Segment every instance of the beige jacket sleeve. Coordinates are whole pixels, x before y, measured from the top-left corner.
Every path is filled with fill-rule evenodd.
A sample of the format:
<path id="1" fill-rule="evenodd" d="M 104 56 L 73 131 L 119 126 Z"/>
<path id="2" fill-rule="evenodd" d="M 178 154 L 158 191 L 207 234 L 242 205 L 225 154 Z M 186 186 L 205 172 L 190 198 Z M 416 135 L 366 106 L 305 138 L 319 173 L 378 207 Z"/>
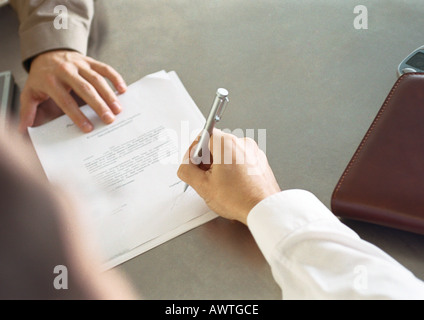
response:
<path id="1" fill-rule="evenodd" d="M 78 200 L 66 194 L 48 182 L 37 162 L 35 154 L 31 149 L 29 142 L 23 137 L 13 136 L 11 129 L 9 134 L 0 134 L 0 287 L 0 300 L 92 300 L 103 299 L 107 300 L 140 298 L 129 282 L 115 270 L 103 272 L 100 252 L 81 223 L 83 212 L 78 211 L 76 204 Z M 58 267 L 63 271 L 58 271 Z"/>
<path id="2" fill-rule="evenodd" d="M 77 51 L 85 55 L 87 53 L 88 39 L 92 20 L 94 13 L 94 7 L 93 0 L 70 0 L 66 1 L 60 0 L 11 0 L 10 3 L 17 13 L 20 21 L 20 25 L 19 32 L 21 40 L 21 54 L 24 66 L 28 71 L 30 65 L 31 59 L 43 52 L 59 49 L 67 49 Z"/>

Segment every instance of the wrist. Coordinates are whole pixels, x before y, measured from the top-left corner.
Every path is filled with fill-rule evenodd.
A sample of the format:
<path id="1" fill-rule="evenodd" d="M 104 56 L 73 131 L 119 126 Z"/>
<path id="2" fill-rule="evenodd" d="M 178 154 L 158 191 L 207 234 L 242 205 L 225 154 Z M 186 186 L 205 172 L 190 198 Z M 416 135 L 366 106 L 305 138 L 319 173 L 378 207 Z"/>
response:
<path id="1" fill-rule="evenodd" d="M 23 64 L 28 73 L 29 72 L 31 71 L 31 67 L 33 64 L 37 59 L 49 54 L 55 53 L 68 52 L 73 50 L 65 49 L 52 49 L 54 50 L 50 50 L 44 51 L 33 56 L 32 56 L 24 61 Z"/>
<path id="2" fill-rule="evenodd" d="M 262 202 L 276 194 L 280 193 L 282 191 L 279 189 L 275 189 L 274 191 L 266 193 L 261 194 L 261 195 L 251 199 L 251 200 L 246 203 L 248 203 L 247 210 L 245 210 L 241 217 L 240 221 L 246 225 L 247 225 L 248 216 L 256 206 L 257 206 Z"/>

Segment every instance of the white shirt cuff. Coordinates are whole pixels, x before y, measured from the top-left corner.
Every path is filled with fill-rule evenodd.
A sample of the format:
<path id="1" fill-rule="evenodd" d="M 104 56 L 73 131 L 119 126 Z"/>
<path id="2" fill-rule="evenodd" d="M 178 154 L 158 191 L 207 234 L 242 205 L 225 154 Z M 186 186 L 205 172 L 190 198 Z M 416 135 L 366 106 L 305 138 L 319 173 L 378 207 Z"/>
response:
<path id="1" fill-rule="evenodd" d="M 249 214 L 247 220 L 247 224 L 259 247 L 267 260 L 271 257 L 272 252 L 280 241 L 295 231 L 300 229 L 313 222 L 320 220 L 324 220 L 331 221 L 338 220 L 326 206 L 310 192 L 302 190 L 287 190 L 271 196 L 262 201 L 253 208 Z"/>

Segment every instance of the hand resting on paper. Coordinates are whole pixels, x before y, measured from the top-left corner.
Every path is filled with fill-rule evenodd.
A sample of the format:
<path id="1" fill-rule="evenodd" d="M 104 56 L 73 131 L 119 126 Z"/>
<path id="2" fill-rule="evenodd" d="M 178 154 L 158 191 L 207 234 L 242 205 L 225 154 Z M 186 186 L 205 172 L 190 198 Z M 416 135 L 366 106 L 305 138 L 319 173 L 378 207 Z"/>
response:
<path id="1" fill-rule="evenodd" d="M 247 138 L 242 139 L 215 129 L 210 142 L 210 148 L 213 162 L 207 170 L 196 165 L 189 160 L 189 153 L 198 142 L 194 142 L 185 156 L 183 162 L 178 171 L 179 178 L 193 187 L 213 211 L 225 218 L 239 221 L 247 225 L 247 217 L 252 208 L 261 201 L 270 196 L 281 191 L 269 165 L 265 154 L 258 146 L 254 140 Z"/>
<path id="2" fill-rule="evenodd" d="M 73 93 L 80 97 L 95 110 L 104 123 L 109 124 L 113 122 L 116 115 L 120 113 L 122 109 L 116 95 L 105 79 L 109 79 L 119 93 L 123 93 L 127 90 L 125 82 L 118 72 L 108 65 L 76 52 L 65 50 L 57 50 L 41 54 L 32 61 L 29 76 L 21 95 L 20 123 L 19 128 L 21 132 L 25 132 L 27 128 L 36 124 L 37 112 L 52 114 L 58 115 L 57 106 L 72 119 L 75 124 L 85 133 L 92 131 L 94 127 L 80 110 Z M 39 108 L 43 102 L 48 102 L 47 107 Z M 43 114 L 40 118 L 47 118 Z"/>

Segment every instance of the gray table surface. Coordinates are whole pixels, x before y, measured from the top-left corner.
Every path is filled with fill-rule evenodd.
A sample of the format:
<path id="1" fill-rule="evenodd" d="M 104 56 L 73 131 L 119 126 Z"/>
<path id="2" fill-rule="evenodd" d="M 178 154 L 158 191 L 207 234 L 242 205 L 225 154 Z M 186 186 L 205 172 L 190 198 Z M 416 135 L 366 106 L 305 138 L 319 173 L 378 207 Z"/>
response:
<path id="1" fill-rule="evenodd" d="M 130 84 L 145 75 L 164 69 L 176 71 L 203 114 L 207 114 L 215 88 L 226 87 L 231 93 L 231 104 L 219 128 L 267 129 L 267 156 L 282 189 L 302 188 L 312 192 L 329 208 L 331 194 L 339 178 L 396 79 L 396 68 L 400 61 L 416 47 L 423 45 L 424 7 L 421 0 L 366 0 L 360 1 L 342 0 L 227 0 L 223 1 L 197 0 L 116 0 L 98 2 L 89 55 L 114 66 Z M 129 261 L 118 267 L 143 297 L 149 299 L 281 299 L 281 291 L 274 281 L 270 269 L 246 227 L 218 218 Z M 408 268 L 419 278 L 424 279 L 424 236 L 360 222 L 343 221 L 362 237 L 383 249 Z M 9 6 L 0 8 L 0 71 L 12 70 L 20 89 L 24 84 L 27 76 L 21 65 L 19 54 L 18 20 Z M 368 7 L 369 21 L 368 30 L 355 30 L 353 8 L 359 3 Z"/>

